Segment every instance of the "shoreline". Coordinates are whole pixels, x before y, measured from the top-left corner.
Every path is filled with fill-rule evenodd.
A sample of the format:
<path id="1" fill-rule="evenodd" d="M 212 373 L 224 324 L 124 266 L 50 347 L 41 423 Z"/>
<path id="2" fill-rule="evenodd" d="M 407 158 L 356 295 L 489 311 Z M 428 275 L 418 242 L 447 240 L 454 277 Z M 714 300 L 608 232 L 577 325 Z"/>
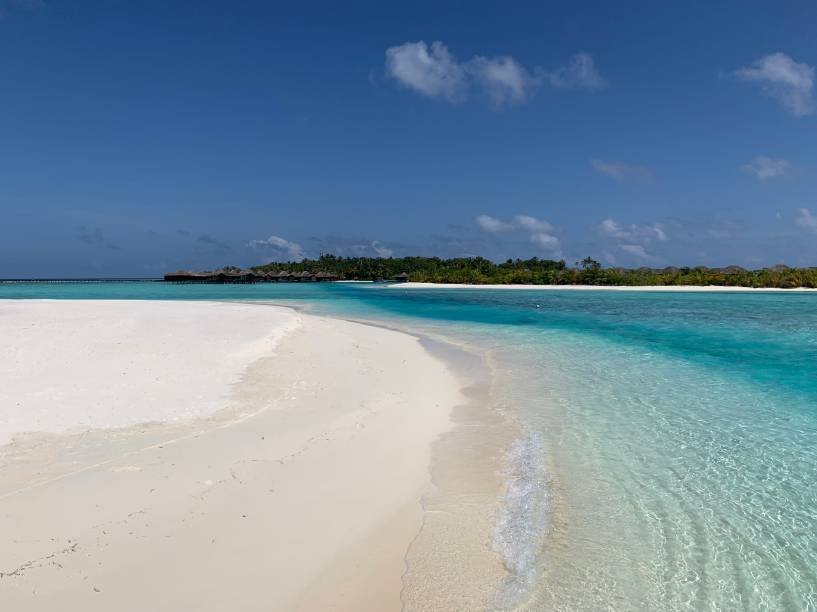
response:
<path id="1" fill-rule="evenodd" d="M 766 292 L 781 293 L 804 293 L 817 292 L 817 288 L 808 288 L 804 287 L 788 289 L 776 288 L 735 287 L 719 286 L 675 286 L 671 285 L 635 286 L 567 285 L 550 285 L 472 284 L 405 282 L 389 284 L 389 288 L 396 289 L 485 289 L 524 290 L 593 291 L 631 291 L 654 292 L 755 292 L 762 293 Z"/>
<path id="2" fill-rule="evenodd" d="M 214 413 L 176 422 L 142 424 L 113 429 L 90 428 L 80 433 L 30 433 L 0 448 L 0 509 L 17 527 L 0 545 L 0 598 L 32 611 L 72 604 L 88 610 L 143 609 L 156 588 L 170 594 L 159 609 L 195 608 L 214 611 L 239 605 L 246 610 L 390 610 L 425 608 L 423 572 L 435 565 L 426 537 L 434 531 L 427 504 L 442 499 L 457 502 L 456 494 L 446 498 L 445 479 L 459 480 L 451 453 L 464 415 L 474 416 L 473 398 L 463 396 L 467 376 L 451 372 L 451 361 L 414 335 L 338 319 L 295 313 L 301 324 L 275 340 L 273 349 L 252 362 L 232 387 L 227 405 Z M 483 578 L 499 578 L 503 567 L 491 553 L 485 557 Z M 477 473 L 471 483 L 489 503 L 497 482 L 478 482 Z M 127 303 L 137 310 L 160 306 L 162 302 Z M 473 530 L 458 534 L 460 544 L 475 535 Z M 55 310 L 65 303 L 49 302 Z"/>
<path id="3" fill-rule="evenodd" d="M 491 351 L 458 337 L 427 328 L 416 329 L 398 322 L 351 318 L 346 320 L 417 336 L 430 353 L 439 356 L 459 377 L 468 402 L 455 407 L 452 415 L 454 427 L 434 440 L 431 468 L 433 490 L 423 498 L 424 523 L 408 552 L 403 594 L 404 610 L 473 610 L 518 609 L 532 595 L 536 573 L 535 564 L 550 534 L 550 478 L 544 466 L 545 459 L 534 458 L 529 449 L 539 445 L 538 438 L 509 413 L 497 379 L 499 367 Z M 533 486 L 527 470 L 533 464 L 540 466 L 532 479 L 543 478 L 540 496 L 519 493 Z M 519 539 L 519 531 L 534 538 L 529 543 Z"/>
<path id="4" fill-rule="evenodd" d="M 404 610 L 489 610 L 510 574 L 501 551 L 494 546 L 498 517 L 501 513 L 507 488 L 507 450 L 520 433 L 519 427 L 496 408 L 493 401 L 494 373 L 486 356 L 474 347 L 466 347 L 447 338 L 419 333 L 420 340 L 429 352 L 445 361 L 460 380 L 466 401 L 454 407 L 451 418 L 454 425 L 433 442 L 430 471 L 433 487 L 423 498 L 424 522 L 406 555 L 407 566 L 402 597 Z"/>

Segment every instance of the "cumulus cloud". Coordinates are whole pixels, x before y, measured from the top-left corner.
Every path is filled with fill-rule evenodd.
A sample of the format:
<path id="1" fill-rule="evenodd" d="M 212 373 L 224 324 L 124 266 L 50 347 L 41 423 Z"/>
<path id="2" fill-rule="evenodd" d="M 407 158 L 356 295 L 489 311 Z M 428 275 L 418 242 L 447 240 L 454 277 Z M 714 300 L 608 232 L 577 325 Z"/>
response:
<path id="1" fill-rule="evenodd" d="M 416 248 L 397 243 L 386 244 L 378 240 L 371 240 L 367 238 L 332 235 L 326 236 L 313 236 L 308 239 L 313 243 L 311 250 L 334 254 L 347 257 L 379 257 L 388 258 L 394 256 L 396 248 L 402 251 L 416 252 Z"/>
<path id="2" fill-rule="evenodd" d="M 545 74 L 553 88 L 564 89 L 581 89 L 592 91 L 603 89 L 607 84 L 606 80 L 599 74 L 594 64 L 593 57 L 584 52 L 574 55 L 569 63 L 553 72 Z"/>
<path id="3" fill-rule="evenodd" d="M 513 224 L 505 222 L 493 217 L 484 214 L 476 217 L 476 222 L 483 231 L 492 233 L 504 231 L 508 231 L 514 229 Z"/>
<path id="4" fill-rule="evenodd" d="M 449 52 L 446 46 L 441 41 L 433 42 L 430 49 L 423 40 L 418 42 L 408 42 L 401 45 L 392 47 L 386 50 L 386 69 L 388 74 L 406 86 L 430 97 L 442 97 L 452 101 L 458 101 L 465 97 L 467 87 L 465 70 Z"/>
<path id="5" fill-rule="evenodd" d="M 645 247 L 641 245 L 631 244 L 622 244 L 618 246 L 622 250 L 638 258 L 646 261 L 650 261 L 656 259 L 655 257 L 650 254 L 646 252 Z"/>
<path id="6" fill-rule="evenodd" d="M 504 221 L 484 214 L 476 217 L 476 221 L 482 230 L 488 232 L 493 233 L 521 229 L 533 232 L 542 232 L 547 233 L 553 231 L 553 226 L 545 220 L 526 215 L 517 215 L 508 221 Z"/>
<path id="7" fill-rule="evenodd" d="M 580 53 L 572 57 L 568 64 L 550 72 L 538 67 L 529 70 L 511 56 L 486 57 L 477 55 L 465 62 L 458 61 L 441 41 L 433 42 L 430 47 L 423 41 L 406 43 L 388 48 L 385 53 L 386 74 L 408 88 L 428 97 L 445 99 L 451 102 L 459 102 L 467 98 L 470 89 L 476 89 L 487 97 L 492 105 L 497 108 L 525 102 L 545 82 L 557 89 L 580 89 L 592 91 L 606 87 L 606 82 L 599 74 L 589 53 Z"/>
<path id="8" fill-rule="evenodd" d="M 750 162 L 742 166 L 743 170 L 755 175 L 758 180 L 766 180 L 783 176 L 787 171 L 790 164 L 788 160 L 782 159 L 775 159 L 764 156 L 757 156 Z"/>
<path id="9" fill-rule="evenodd" d="M 561 247 L 559 239 L 552 235 L 540 232 L 539 233 L 535 233 L 530 236 L 530 242 L 543 250 L 554 254 L 559 252 Z"/>
<path id="10" fill-rule="evenodd" d="M 518 215 L 513 218 L 513 223 L 515 226 L 536 232 L 551 232 L 553 228 L 551 224 L 544 220 L 537 219 L 533 217 L 525 215 Z"/>
<path id="11" fill-rule="evenodd" d="M 668 237 L 662 225 L 657 223 L 641 225 L 634 224 L 624 225 L 611 218 L 606 218 L 596 227 L 601 235 L 616 241 L 616 248 L 632 256 L 645 262 L 659 262 L 660 258 L 648 252 L 647 248 L 653 243 L 667 241 Z M 609 262 L 615 257 L 607 257 Z"/>
<path id="12" fill-rule="evenodd" d="M 798 212 L 798 216 L 796 220 L 797 225 L 812 231 L 817 232 L 817 216 L 813 215 L 808 209 L 802 208 Z"/>
<path id="13" fill-rule="evenodd" d="M 286 257 L 292 260 L 302 260 L 305 256 L 303 248 L 297 243 L 289 241 L 279 236 L 272 235 L 265 239 L 260 239 L 252 240 L 247 243 L 250 248 L 268 253 L 277 258 L 282 257 Z"/>
<path id="14" fill-rule="evenodd" d="M 653 240 L 666 241 L 668 238 L 662 226 L 657 223 L 650 225 L 640 225 L 632 224 L 628 226 L 623 225 L 611 218 L 603 220 L 598 227 L 600 233 L 605 236 L 621 240 L 646 243 Z"/>
<path id="15" fill-rule="evenodd" d="M 492 104 L 497 107 L 524 102 L 539 85 L 540 79 L 533 75 L 513 58 L 508 56 L 496 57 L 498 58 L 475 57 L 466 66 L 466 70 L 484 90 Z"/>
<path id="16" fill-rule="evenodd" d="M 545 220 L 526 215 L 516 215 L 512 219 L 505 221 L 484 214 L 478 216 L 475 220 L 478 226 L 484 231 L 490 233 L 513 231 L 524 231 L 529 233 L 529 241 L 539 248 L 554 255 L 559 254 L 561 246 L 559 239 L 552 234 L 554 227 Z"/>
<path id="17" fill-rule="evenodd" d="M 621 162 L 607 162 L 595 159 L 590 162 L 596 171 L 601 174 L 620 182 L 631 180 L 648 180 L 653 177 L 650 170 L 643 166 L 626 164 Z"/>
<path id="18" fill-rule="evenodd" d="M 739 69 L 735 73 L 738 78 L 759 85 L 766 94 L 776 99 L 788 112 L 797 117 L 812 114 L 815 110 L 814 84 L 815 78 L 815 68 L 805 63 L 798 63 L 784 53 L 778 52 L 763 57 L 753 62 L 750 66 Z"/>
<path id="19" fill-rule="evenodd" d="M 379 257 L 388 258 L 392 257 L 394 251 L 384 245 L 379 241 L 376 240 L 371 242 L 371 248 Z"/>

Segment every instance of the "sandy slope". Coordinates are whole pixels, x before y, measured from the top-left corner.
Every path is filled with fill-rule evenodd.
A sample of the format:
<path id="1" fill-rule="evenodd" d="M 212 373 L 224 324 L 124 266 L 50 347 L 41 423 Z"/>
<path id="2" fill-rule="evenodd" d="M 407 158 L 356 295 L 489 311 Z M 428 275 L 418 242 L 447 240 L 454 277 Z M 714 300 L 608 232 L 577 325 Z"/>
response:
<path id="1" fill-rule="evenodd" d="M 301 325 L 280 340 L 271 355 L 252 362 L 226 399 L 229 408 L 193 422 L 66 435 L 30 436 L 0 450 L 0 603 L 8 610 L 399 610 L 405 552 L 422 525 L 420 497 L 429 487 L 430 442 L 450 427 L 451 407 L 462 401 L 458 380 L 410 335 L 347 322 L 296 315 Z M 64 367 L 71 370 L 71 353 L 83 353 L 82 370 L 105 369 L 88 349 L 81 316 L 70 323 L 74 331 Z M 139 325 L 139 355 L 166 345 L 155 325 Z M 63 302 L 46 309 L 30 301 L 14 307 L 37 310 L 35 327 L 63 316 Z M 239 346 L 247 323 L 217 303 L 201 307 L 231 321 Z M 249 305 L 270 317 L 270 327 L 252 325 L 258 338 L 269 337 L 270 328 L 280 329 L 282 310 Z M 175 402 L 188 396 L 175 384 L 146 391 L 147 398 L 158 403 L 166 393 Z M 156 302 L 130 303 L 129 317 L 155 321 Z M 104 329 L 105 303 L 85 303 L 81 308 Z M 83 396 L 82 389 L 60 399 L 60 405 L 79 412 Z M 51 337 L 32 331 L 24 336 L 27 347 L 47 345 Z M 197 377 L 198 358 L 186 362 L 190 377 Z M 212 367 L 207 374 L 218 381 L 226 372 Z M 0 331 L 7 332 L 8 317 L 0 316 Z M 105 360 L 119 356 L 109 345 Z M 137 348 L 120 345 L 131 355 Z"/>

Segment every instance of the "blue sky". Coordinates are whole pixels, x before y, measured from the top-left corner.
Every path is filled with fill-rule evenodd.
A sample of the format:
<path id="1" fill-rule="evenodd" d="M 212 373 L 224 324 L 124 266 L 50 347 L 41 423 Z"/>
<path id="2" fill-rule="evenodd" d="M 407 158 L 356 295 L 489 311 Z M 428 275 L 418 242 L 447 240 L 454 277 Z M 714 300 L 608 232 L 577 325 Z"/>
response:
<path id="1" fill-rule="evenodd" d="M 244 265 L 329 252 L 345 255 L 482 255 L 497 259 L 536 256 L 575 260 L 590 255 L 609 265 L 817 265 L 817 5 L 813 2 L 524 2 L 304 3 L 0 0 L 0 276 L 154 276 L 170 269 Z"/>

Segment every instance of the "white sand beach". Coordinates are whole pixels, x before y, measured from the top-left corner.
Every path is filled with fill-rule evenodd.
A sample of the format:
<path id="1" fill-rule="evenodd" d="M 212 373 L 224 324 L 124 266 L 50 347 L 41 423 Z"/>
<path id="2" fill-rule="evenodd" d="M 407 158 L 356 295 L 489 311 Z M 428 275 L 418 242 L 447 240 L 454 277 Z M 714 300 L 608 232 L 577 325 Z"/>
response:
<path id="1" fill-rule="evenodd" d="M 299 314 L 274 306 L 200 302 L 0 301 L 1 353 L 0 396 L 0 500 L 0 608 L 14 611 L 210 610 L 400 610 L 406 554 L 423 521 L 421 497 L 430 491 L 431 443 L 450 428 L 453 407 L 464 402 L 459 379 L 412 336 L 371 326 Z"/>
<path id="2" fill-rule="evenodd" d="M 552 290 L 575 291 L 626 291 L 669 292 L 782 292 L 786 293 L 801 292 L 813 292 L 817 289 L 804 287 L 787 289 L 773 288 L 733 287 L 719 286 L 689 286 L 685 285 L 671 286 L 629 286 L 561 285 L 501 284 L 473 284 L 404 282 L 391 284 L 390 288 L 401 289 L 494 289 L 515 290 Z"/>

